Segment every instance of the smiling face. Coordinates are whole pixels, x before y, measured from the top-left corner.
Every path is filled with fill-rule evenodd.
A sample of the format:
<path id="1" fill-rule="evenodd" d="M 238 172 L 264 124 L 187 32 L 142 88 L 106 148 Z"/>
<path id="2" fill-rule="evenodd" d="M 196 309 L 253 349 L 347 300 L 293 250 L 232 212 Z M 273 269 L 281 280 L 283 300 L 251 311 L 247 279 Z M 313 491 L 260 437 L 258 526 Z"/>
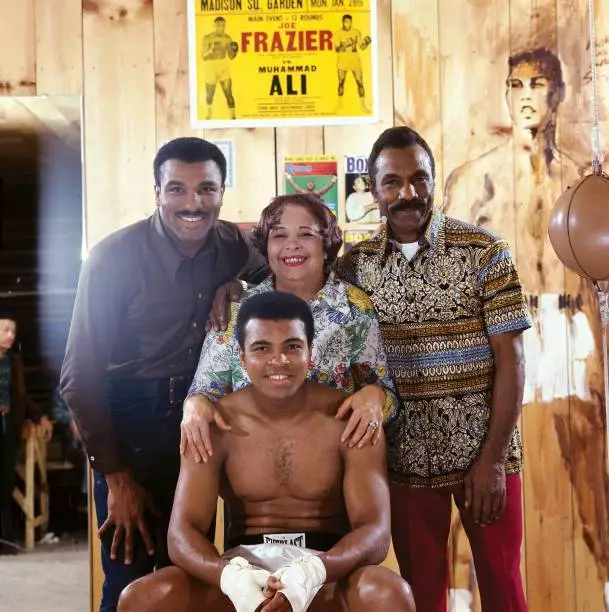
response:
<path id="1" fill-rule="evenodd" d="M 319 279 L 323 279 L 325 255 L 319 224 L 314 217 L 302 206 L 294 204 L 286 204 L 278 224 L 269 230 L 267 242 L 268 261 L 272 271 L 275 275 L 277 284 L 302 282 L 308 285 Z"/>
<path id="2" fill-rule="evenodd" d="M 551 88 L 551 83 L 541 70 L 538 64 L 528 62 L 524 62 L 515 66 L 510 73 L 507 83 L 507 99 L 511 117 L 515 126 L 526 129 L 533 129 L 543 127 L 547 122 L 551 111 L 549 103 Z"/>
<path id="3" fill-rule="evenodd" d="M 208 233 L 215 225 L 219 215 L 224 191 L 220 170 L 216 162 L 210 160 L 202 162 L 188 163 L 175 159 L 169 159 L 162 164 L 160 173 L 161 183 L 155 188 L 157 201 L 164 227 L 186 250 L 195 251 L 204 243 Z"/>
<path id="4" fill-rule="evenodd" d="M 255 389 L 267 397 L 275 399 L 286 399 L 292 397 L 302 386 L 308 370 L 311 354 L 306 335 L 305 324 L 300 319 L 268 320 L 252 318 L 245 324 L 244 347 L 240 349 L 241 362 Z"/>
<path id="5" fill-rule="evenodd" d="M 388 148 L 381 151 L 375 163 L 373 193 L 379 205 L 381 215 L 387 218 L 392 237 L 400 243 L 414 242 L 424 233 L 433 208 L 433 199 L 434 182 L 432 176 L 431 160 L 423 147 L 416 144 L 408 147 L 398 149 Z"/>

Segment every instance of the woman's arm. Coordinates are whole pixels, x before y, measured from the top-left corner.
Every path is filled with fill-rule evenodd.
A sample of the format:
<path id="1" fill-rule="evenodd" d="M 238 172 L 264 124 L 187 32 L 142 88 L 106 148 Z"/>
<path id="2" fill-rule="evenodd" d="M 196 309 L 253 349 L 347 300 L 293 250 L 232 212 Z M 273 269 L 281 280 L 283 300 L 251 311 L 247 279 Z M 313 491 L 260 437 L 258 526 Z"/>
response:
<path id="1" fill-rule="evenodd" d="M 355 287 L 349 287 L 347 291 L 353 316 L 353 320 L 348 329 L 351 340 L 351 348 L 352 360 L 351 364 L 356 392 L 343 403 L 337 414 L 337 418 L 343 418 L 351 411 L 351 415 L 343 433 L 342 440 L 351 447 L 356 446 L 361 447 L 379 442 L 381 425 L 391 422 L 397 415 L 399 400 L 395 392 L 393 382 L 390 377 L 378 319 L 371 301 L 363 291 Z"/>
<path id="2" fill-rule="evenodd" d="M 229 430 L 230 426 L 224 420 L 215 407 L 215 402 L 225 395 L 233 391 L 235 383 L 244 377 L 238 356 L 238 351 L 235 333 L 235 326 L 238 310 L 238 304 L 232 304 L 230 321 L 226 331 L 209 331 L 202 346 L 199 363 L 187 397 L 183 405 L 183 416 L 181 424 L 181 433 L 180 452 L 185 457 L 188 450 L 196 462 L 205 462 L 214 454 L 210 433 L 210 423 L 214 422 L 221 430 Z"/>
<path id="3" fill-rule="evenodd" d="M 238 353 L 234 331 L 238 309 L 234 302 L 231 306 L 231 316 L 227 329 L 223 331 L 212 331 L 208 332 L 203 344 L 197 368 L 187 396 L 198 394 L 202 395 L 211 401 L 216 401 L 233 390 L 233 371 L 235 358 Z"/>

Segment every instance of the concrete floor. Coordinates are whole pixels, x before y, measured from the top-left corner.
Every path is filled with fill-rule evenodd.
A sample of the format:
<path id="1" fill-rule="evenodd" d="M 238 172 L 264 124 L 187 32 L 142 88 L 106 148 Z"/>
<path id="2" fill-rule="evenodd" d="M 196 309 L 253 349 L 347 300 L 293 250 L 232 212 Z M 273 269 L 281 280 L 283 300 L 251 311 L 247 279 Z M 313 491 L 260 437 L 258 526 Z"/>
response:
<path id="1" fill-rule="evenodd" d="M 22 552 L 16 556 L 0 556 L 0 612 L 88 612 L 90 608 L 88 549 L 86 537 L 65 536 L 56 544 L 40 544 L 31 552 Z"/>

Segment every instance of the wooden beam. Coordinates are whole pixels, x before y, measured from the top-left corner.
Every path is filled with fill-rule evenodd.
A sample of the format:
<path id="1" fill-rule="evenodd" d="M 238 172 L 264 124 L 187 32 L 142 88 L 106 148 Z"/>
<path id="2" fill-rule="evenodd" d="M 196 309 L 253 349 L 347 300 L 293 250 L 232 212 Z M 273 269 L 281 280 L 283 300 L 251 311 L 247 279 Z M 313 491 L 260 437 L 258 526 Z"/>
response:
<path id="1" fill-rule="evenodd" d="M 82 40 L 82 0 L 62 0 L 60 6 L 56 3 L 45 0 L 35 0 L 36 60 L 36 78 L 38 95 L 81 95 L 83 79 Z"/>
<path id="2" fill-rule="evenodd" d="M 36 58 L 34 0 L 20 0 L 16 2 L 9 0 L 1 0 L 0 5 L 0 55 L 2 59 L 0 63 L 0 95 L 19 96 L 36 94 Z"/>
<path id="3" fill-rule="evenodd" d="M 152 162 L 156 150 L 154 88 L 152 3 L 135 0 L 107 0 L 103 2 L 84 2 L 83 7 L 84 111 L 86 120 L 85 133 L 85 186 L 87 213 L 87 243 L 89 248 L 105 236 L 118 228 L 148 216 L 154 209 Z"/>

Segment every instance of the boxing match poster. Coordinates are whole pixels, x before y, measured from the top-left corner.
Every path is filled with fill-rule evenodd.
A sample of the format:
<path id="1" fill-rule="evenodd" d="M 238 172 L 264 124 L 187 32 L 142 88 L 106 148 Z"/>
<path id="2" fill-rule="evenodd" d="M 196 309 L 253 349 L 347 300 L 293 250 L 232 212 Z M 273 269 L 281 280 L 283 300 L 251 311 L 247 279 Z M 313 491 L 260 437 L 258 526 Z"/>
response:
<path id="1" fill-rule="evenodd" d="M 370 182 L 368 172 L 368 160 L 366 156 L 347 155 L 344 160 L 345 186 L 345 219 L 348 226 L 363 224 L 380 224 L 380 215 L 378 207 L 370 190 Z"/>
<path id="2" fill-rule="evenodd" d="M 343 249 L 346 253 L 353 245 L 368 239 L 374 235 L 374 229 L 362 229 L 354 230 L 348 229 L 344 231 L 343 240 Z"/>
<path id="3" fill-rule="evenodd" d="M 378 122 L 377 2 L 370 0 L 188 0 L 189 67 L 191 123 L 194 128 L 217 128 L 365 124 Z"/>
<path id="4" fill-rule="evenodd" d="M 337 162 L 336 158 L 329 156 L 308 156 L 304 157 L 288 157 L 284 158 L 285 180 L 285 194 L 304 193 L 311 193 L 321 198 L 333 214 L 338 217 L 338 209 Z"/>

